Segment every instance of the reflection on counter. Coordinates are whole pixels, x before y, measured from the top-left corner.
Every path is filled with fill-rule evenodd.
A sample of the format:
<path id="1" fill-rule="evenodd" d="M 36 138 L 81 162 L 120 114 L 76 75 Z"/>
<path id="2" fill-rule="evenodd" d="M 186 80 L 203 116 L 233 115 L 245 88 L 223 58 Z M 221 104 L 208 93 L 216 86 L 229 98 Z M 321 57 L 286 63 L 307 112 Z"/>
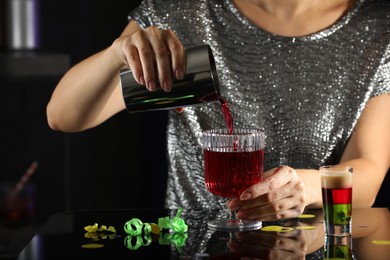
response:
<path id="1" fill-rule="evenodd" d="M 123 226 L 129 219 L 138 218 L 146 222 L 153 223 L 159 218 L 167 215 L 171 217 L 175 216 L 176 210 L 118 210 L 96 211 L 82 211 L 59 214 L 52 216 L 43 228 L 23 251 L 18 259 L 71 259 L 75 258 L 90 259 L 149 259 L 239 259 L 246 257 L 264 259 L 322 259 L 332 252 L 336 252 L 338 256 L 343 255 L 345 259 L 379 259 L 390 259 L 390 246 L 374 244 L 373 240 L 390 240 L 390 217 L 388 209 L 384 208 L 353 210 L 353 222 L 352 239 L 325 240 L 322 210 L 307 211 L 306 218 L 297 218 L 274 222 L 264 222 L 263 227 L 276 226 L 284 227 L 278 231 L 274 231 L 270 228 L 256 231 L 232 233 L 207 229 L 207 222 L 209 218 L 221 217 L 228 213 L 209 210 L 183 210 L 182 217 L 188 226 L 188 230 L 183 237 L 173 239 L 175 234 L 165 230 L 160 234 L 152 234 L 149 238 L 142 236 L 129 240 Z M 103 223 L 115 227 L 115 236 L 99 236 L 91 237 L 85 236 L 84 227 L 92 223 Z M 95 245 L 85 248 L 84 244 Z"/>

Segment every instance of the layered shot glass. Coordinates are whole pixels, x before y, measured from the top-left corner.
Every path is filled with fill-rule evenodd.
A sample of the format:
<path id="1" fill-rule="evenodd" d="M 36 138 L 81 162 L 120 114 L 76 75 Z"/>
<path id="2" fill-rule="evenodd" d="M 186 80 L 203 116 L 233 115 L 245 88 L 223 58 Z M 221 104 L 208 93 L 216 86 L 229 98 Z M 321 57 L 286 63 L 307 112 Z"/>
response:
<path id="1" fill-rule="evenodd" d="M 352 209 L 352 167 L 346 166 L 327 165 L 320 167 L 322 193 L 324 220 L 324 226 L 326 235 L 333 236 L 347 236 L 351 235 Z"/>

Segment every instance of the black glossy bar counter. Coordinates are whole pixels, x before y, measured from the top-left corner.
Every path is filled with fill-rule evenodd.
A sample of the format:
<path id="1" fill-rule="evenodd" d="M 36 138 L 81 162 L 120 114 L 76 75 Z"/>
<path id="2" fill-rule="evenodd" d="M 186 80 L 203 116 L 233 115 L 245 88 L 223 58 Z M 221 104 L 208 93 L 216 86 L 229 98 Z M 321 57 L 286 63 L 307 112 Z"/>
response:
<path id="1" fill-rule="evenodd" d="M 211 210 L 192 210 L 184 209 L 180 216 L 188 226 L 187 232 L 176 233 L 164 228 L 161 233 L 136 236 L 130 236 L 124 230 L 124 224 L 133 218 L 137 218 L 146 223 L 157 223 L 159 218 L 166 217 L 173 218 L 178 210 L 115 210 L 81 211 L 62 213 L 51 216 L 20 254 L 18 259 L 38 260 L 45 259 L 191 259 L 241 259 L 245 257 L 256 259 L 326 259 L 330 251 L 343 259 L 390 259 L 390 214 L 388 208 L 372 208 L 370 209 L 354 209 L 353 214 L 353 230 L 351 239 L 341 239 L 336 244 L 324 235 L 322 215 L 322 210 L 316 210 L 305 212 L 307 218 L 288 219 L 278 222 L 264 222 L 263 226 L 275 225 L 286 227 L 281 232 L 257 231 L 232 233 L 210 230 L 207 226 L 207 220 L 225 214 Z M 83 227 L 96 224 L 115 227 L 115 232 L 88 233 Z"/>

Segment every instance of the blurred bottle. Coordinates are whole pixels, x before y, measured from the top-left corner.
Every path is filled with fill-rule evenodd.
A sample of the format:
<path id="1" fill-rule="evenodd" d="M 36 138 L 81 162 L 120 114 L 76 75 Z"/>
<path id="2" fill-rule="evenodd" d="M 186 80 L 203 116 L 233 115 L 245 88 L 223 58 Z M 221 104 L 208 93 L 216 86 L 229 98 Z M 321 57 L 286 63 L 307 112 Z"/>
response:
<path id="1" fill-rule="evenodd" d="M 0 49 L 2 49 L 4 45 L 4 37 L 5 31 L 4 27 L 5 23 L 5 2 L 4 0 L 0 0 Z"/>
<path id="2" fill-rule="evenodd" d="M 1 1 L 6 1 L 5 6 L 5 17 L 6 15 L 5 24 L 5 44 L 8 49 L 17 50 L 33 50 L 38 48 L 40 44 L 39 41 L 39 9 L 38 0 L 0 0 Z"/>
<path id="3" fill-rule="evenodd" d="M 5 227 L 14 229 L 21 228 L 33 224 L 34 218 L 34 187 L 32 184 L 28 184 L 21 190 L 14 194 L 12 192 L 17 182 L 13 182 L 0 182 L 0 227 Z"/>

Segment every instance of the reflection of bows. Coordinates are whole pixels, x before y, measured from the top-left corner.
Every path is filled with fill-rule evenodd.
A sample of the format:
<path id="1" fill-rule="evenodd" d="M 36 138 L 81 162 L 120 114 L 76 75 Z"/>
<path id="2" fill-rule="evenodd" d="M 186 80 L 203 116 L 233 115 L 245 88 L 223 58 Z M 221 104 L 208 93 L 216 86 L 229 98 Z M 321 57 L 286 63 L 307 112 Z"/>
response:
<path id="1" fill-rule="evenodd" d="M 160 245 L 167 245 L 171 244 L 175 246 L 177 250 L 181 253 L 182 252 L 182 248 L 185 244 L 186 240 L 188 237 L 187 233 L 174 233 L 172 234 L 168 233 L 162 234 L 164 233 L 160 233 L 159 238 L 158 240 Z M 151 234 L 145 234 L 143 235 L 127 235 L 124 240 L 124 243 L 127 248 L 131 250 L 136 250 L 142 246 L 149 246 L 155 238 L 156 236 L 154 233 L 152 238 Z"/>
<path id="2" fill-rule="evenodd" d="M 100 233 L 94 232 L 86 232 L 84 235 L 84 237 L 92 240 L 93 241 L 103 240 L 108 238 L 109 239 L 114 239 L 116 235 L 115 233 L 113 234 Z"/>
<path id="3" fill-rule="evenodd" d="M 173 220 L 168 217 L 163 217 L 158 219 L 158 228 L 155 223 L 148 224 L 150 223 L 143 223 L 139 218 L 134 218 L 126 222 L 124 226 L 124 230 L 127 234 L 134 235 L 139 235 L 143 233 L 146 234 L 152 233 L 157 234 L 163 229 L 171 229 L 175 232 L 180 233 L 187 232 L 188 228 L 184 220 L 180 218 L 182 212 L 182 208 L 179 208 Z"/>

